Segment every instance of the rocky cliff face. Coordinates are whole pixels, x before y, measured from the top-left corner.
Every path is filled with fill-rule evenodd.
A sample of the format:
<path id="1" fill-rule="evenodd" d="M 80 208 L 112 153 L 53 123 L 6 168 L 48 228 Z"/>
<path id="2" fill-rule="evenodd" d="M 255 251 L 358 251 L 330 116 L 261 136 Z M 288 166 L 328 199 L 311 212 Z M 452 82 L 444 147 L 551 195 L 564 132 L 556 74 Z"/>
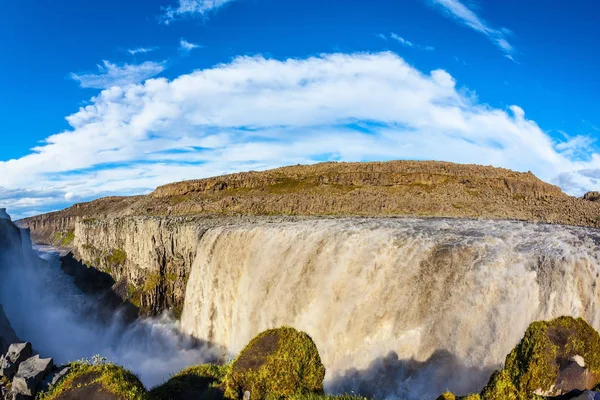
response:
<path id="1" fill-rule="evenodd" d="M 202 225 L 176 218 L 172 219 L 131 217 L 103 220 L 88 219 L 79 221 L 74 227 L 74 252 L 77 258 L 94 267 L 113 276 L 118 285 L 125 289 L 125 295 L 133 304 L 150 313 L 157 313 L 165 309 L 171 309 L 176 315 L 180 312 L 185 292 L 185 285 L 195 253 L 198 240 L 206 228 Z"/>
<path id="2" fill-rule="evenodd" d="M 5 354 L 10 344 L 14 343 L 19 341 L 9 321 L 4 312 L 2 305 L 0 305 L 0 354 Z"/>

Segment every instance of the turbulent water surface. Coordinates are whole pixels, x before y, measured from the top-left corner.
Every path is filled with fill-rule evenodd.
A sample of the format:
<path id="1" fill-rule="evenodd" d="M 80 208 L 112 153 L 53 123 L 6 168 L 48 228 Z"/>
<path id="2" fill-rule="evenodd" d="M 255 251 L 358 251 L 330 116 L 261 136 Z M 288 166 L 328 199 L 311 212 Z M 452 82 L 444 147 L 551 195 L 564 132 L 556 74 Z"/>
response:
<path id="1" fill-rule="evenodd" d="M 462 393 L 479 390 L 522 336 L 530 321 L 566 315 L 582 316 L 596 327 L 600 327 L 599 296 L 596 284 L 600 271 L 598 230 L 509 222 L 428 219 L 347 219 L 271 224 L 253 224 L 212 229 L 201 239 L 188 286 L 182 322 L 183 331 L 238 352 L 256 333 L 268 328 L 288 325 L 307 331 L 316 342 L 327 370 L 327 387 L 334 392 L 357 392 L 368 395 L 406 399 L 434 398 L 447 388 Z"/>
<path id="2" fill-rule="evenodd" d="M 412 399 L 434 398 L 447 388 L 462 394 L 480 389 L 519 339 L 531 321 L 565 315 L 582 316 L 596 327 L 600 328 L 599 296 L 596 284 L 600 272 L 599 231 L 589 229 L 510 222 L 431 219 L 326 219 L 271 223 L 266 221 L 209 229 L 199 241 L 187 291 L 181 326 L 168 319 L 144 320 L 132 326 L 122 326 L 118 317 L 106 324 L 90 318 L 96 305 L 77 291 L 70 278 L 61 273 L 56 254 L 46 252 L 43 260 L 27 250 L 26 236 L 16 253 L 0 245 L 0 300 L 20 337 L 32 341 L 39 351 L 63 361 L 100 354 L 137 372 L 149 387 L 186 365 L 204 362 L 219 355 L 217 348 L 224 347 L 232 357 L 256 334 L 268 328 L 289 325 L 308 332 L 316 342 L 327 370 L 326 387 L 330 392 L 354 392 L 383 398 Z M 198 349 L 179 331 L 212 344 Z"/>

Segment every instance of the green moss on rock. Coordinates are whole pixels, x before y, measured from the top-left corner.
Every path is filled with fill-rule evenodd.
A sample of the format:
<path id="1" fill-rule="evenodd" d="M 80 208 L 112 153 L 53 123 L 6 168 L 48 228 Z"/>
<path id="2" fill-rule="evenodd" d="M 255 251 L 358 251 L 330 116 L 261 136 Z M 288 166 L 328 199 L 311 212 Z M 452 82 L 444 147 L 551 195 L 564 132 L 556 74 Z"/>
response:
<path id="1" fill-rule="evenodd" d="M 146 390 L 141 382 L 135 375 L 119 366 L 110 363 L 104 364 L 94 365 L 84 362 L 75 362 L 70 364 L 71 369 L 66 377 L 64 378 L 48 392 L 37 396 L 39 400 L 57 400 L 65 398 L 84 398 L 89 397 L 92 393 L 101 391 L 113 394 L 115 399 L 132 400 L 144 399 L 147 398 Z"/>
<path id="2" fill-rule="evenodd" d="M 238 399 L 242 397 L 245 391 L 249 391 L 253 400 L 272 398 L 285 398 L 313 393 L 323 393 L 323 382 L 325 374 L 325 368 L 322 363 L 316 346 L 311 338 L 307 334 L 288 327 L 283 327 L 266 331 L 257 336 L 247 345 L 234 362 L 231 369 L 226 378 L 226 396 L 233 399 Z"/>
<path id="3" fill-rule="evenodd" d="M 231 365 L 222 365 L 206 364 L 197 366 L 190 367 L 180 372 L 175 375 L 165 383 L 151 390 L 149 394 L 151 399 L 160 400 L 169 400 L 188 399 L 195 398 L 209 400 L 219 400 L 224 398 L 224 381 Z"/>
<path id="4" fill-rule="evenodd" d="M 504 369 L 493 374 L 488 384 L 484 389 L 481 397 L 485 400 L 515 400 L 541 398 L 533 394 L 537 391 L 547 392 L 555 384 L 560 368 L 566 365 L 571 357 L 578 355 L 583 357 L 587 367 L 591 373 L 600 377 L 600 335 L 588 324 L 581 318 L 562 317 L 551 321 L 540 321 L 532 323 L 527 330 L 523 338 L 507 357 Z"/>
<path id="5" fill-rule="evenodd" d="M 456 396 L 453 393 L 449 392 L 444 392 L 443 394 L 439 396 L 436 400 L 456 400 Z"/>
<path id="6" fill-rule="evenodd" d="M 119 266 L 124 264 L 127 258 L 127 254 L 124 250 L 118 249 L 112 249 L 111 253 L 106 257 L 106 260 L 107 264 L 112 265 Z"/>

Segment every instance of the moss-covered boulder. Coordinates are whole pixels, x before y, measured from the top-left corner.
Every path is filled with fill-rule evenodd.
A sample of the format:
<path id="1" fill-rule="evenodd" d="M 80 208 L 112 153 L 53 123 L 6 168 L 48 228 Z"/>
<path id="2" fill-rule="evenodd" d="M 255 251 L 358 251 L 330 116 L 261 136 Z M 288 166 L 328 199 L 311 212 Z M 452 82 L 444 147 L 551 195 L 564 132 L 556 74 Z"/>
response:
<path id="1" fill-rule="evenodd" d="M 37 396 L 41 400 L 75 400 L 79 399 L 98 400 L 137 400 L 147 398 L 147 394 L 143 385 L 135 375 L 119 366 L 110 363 L 104 364 L 94 365 L 82 362 L 77 362 L 70 364 L 71 368 L 68 374 L 56 385 L 48 392 Z"/>
<path id="2" fill-rule="evenodd" d="M 488 384 L 481 393 L 483 400 L 517 400 L 534 398 L 538 395 L 559 395 L 575 389 L 590 389 L 600 381 L 600 335 L 581 318 L 562 317 L 551 321 L 543 321 L 535 322 L 530 325 L 521 341 L 506 358 L 504 369 L 493 374 Z"/>
<path id="3" fill-rule="evenodd" d="M 149 398 L 156 400 L 192 400 L 196 399 L 211 400 L 219 400 L 224 398 L 224 381 L 231 365 L 222 365 L 206 364 L 197 366 L 190 367 L 180 372 L 175 375 L 165 383 L 153 389 L 149 393 Z"/>
<path id="4" fill-rule="evenodd" d="M 289 327 L 284 327 L 266 331 L 258 335 L 247 345 L 234 362 L 226 378 L 226 396 L 233 399 L 240 399 L 246 391 L 250 392 L 251 400 L 288 397 L 310 393 L 322 393 L 325 370 L 315 344 L 309 335 Z"/>

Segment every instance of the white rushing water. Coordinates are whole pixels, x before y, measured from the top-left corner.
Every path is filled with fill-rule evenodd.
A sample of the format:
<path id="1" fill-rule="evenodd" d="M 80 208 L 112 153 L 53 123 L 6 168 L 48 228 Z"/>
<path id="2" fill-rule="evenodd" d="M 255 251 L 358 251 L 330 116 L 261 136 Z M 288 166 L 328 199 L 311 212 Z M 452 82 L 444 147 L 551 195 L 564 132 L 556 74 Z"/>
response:
<path id="1" fill-rule="evenodd" d="M 167 380 L 170 375 L 188 366 L 215 360 L 220 354 L 219 350 L 200 346 L 192 339 L 181 334 L 178 323 L 167 316 L 161 318 L 141 320 L 133 324 L 127 324 L 117 315 L 107 320 L 97 318 L 99 313 L 95 299 L 82 294 L 74 284 L 73 279 L 62 272 L 58 254 L 50 248 L 39 248 L 33 251 L 27 234 L 10 224 L 0 220 L 0 302 L 3 306 L 11 324 L 20 338 L 31 342 L 36 350 L 44 357 L 53 357 L 57 364 L 88 358 L 98 354 L 136 373 L 147 387 L 152 387 Z"/>
<path id="2" fill-rule="evenodd" d="M 307 332 L 315 341 L 327 370 L 326 388 L 334 392 L 356 392 L 381 398 L 422 399 L 434 398 L 448 388 L 461 394 L 482 389 L 494 368 L 500 366 L 508 352 L 517 344 L 530 322 L 565 315 L 582 316 L 596 328 L 600 326 L 600 298 L 596 284 L 600 273 L 600 232 L 588 229 L 510 222 L 430 219 L 345 219 L 251 224 L 211 229 L 201 238 L 189 281 L 182 321 L 183 332 L 224 346 L 235 354 L 256 334 L 268 328 L 288 325 Z"/>

